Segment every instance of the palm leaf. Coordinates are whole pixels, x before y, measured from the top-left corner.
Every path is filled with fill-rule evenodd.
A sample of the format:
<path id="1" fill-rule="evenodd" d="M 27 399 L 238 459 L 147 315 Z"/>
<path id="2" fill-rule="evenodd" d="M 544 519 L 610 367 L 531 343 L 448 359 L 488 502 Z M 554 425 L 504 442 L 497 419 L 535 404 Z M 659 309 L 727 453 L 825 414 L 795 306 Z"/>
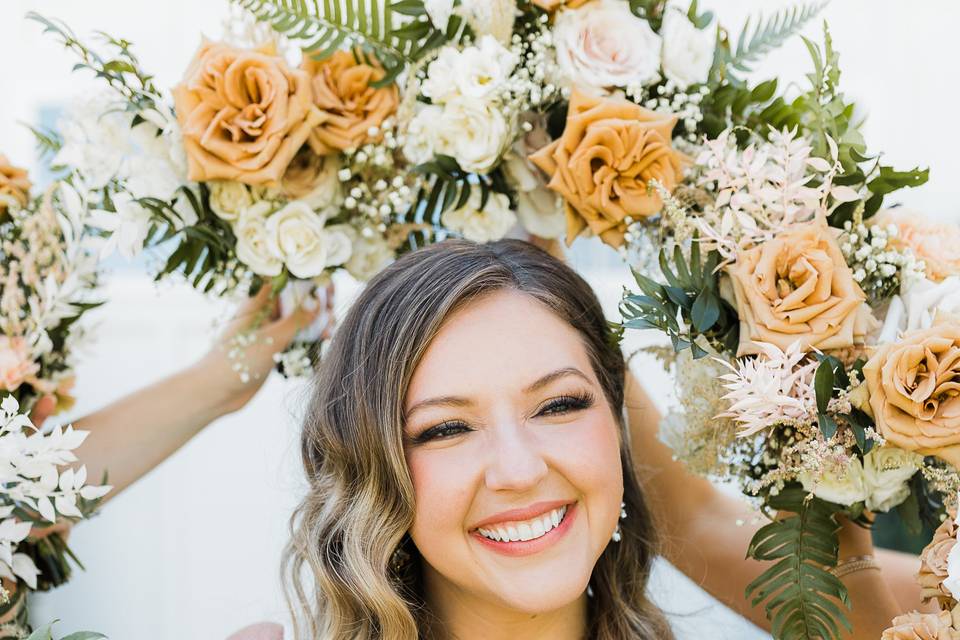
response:
<path id="1" fill-rule="evenodd" d="M 769 506 L 773 509 L 794 514 L 766 525 L 755 534 L 749 546 L 748 557 L 764 561 L 776 561 L 773 565 L 746 587 L 746 595 L 755 606 L 766 600 L 765 611 L 773 626 L 773 636 L 779 640 L 794 640 L 818 638 L 831 640 L 840 636 L 840 625 L 852 629 L 844 612 L 834 599 L 849 607 L 846 588 L 828 569 L 837 563 L 839 527 L 833 516 L 843 508 L 819 499 L 795 485 L 784 488 L 778 495 L 769 497 Z"/>
<path id="2" fill-rule="evenodd" d="M 327 57 L 337 50 L 356 47 L 374 55 L 383 65 L 387 73 L 377 84 L 382 85 L 391 82 L 410 64 L 420 59 L 431 49 L 462 32 L 463 20 L 453 17 L 445 33 L 437 30 L 430 21 L 423 6 L 423 0 L 402 0 L 398 2 L 390 0 L 230 0 L 255 15 L 258 20 L 270 24 L 274 30 L 299 43 L 304 52 L 318 59 Z"/>
<path id="3" fill-rule="evenodd" d="M 784 8 L 765 19 L 760 15 L 753 26 L 748 18 L 741 32 L 735 50 L 731 52 L 726 64 L 742 72 L 750 72 L 753 65 L 798 32 L 826 6 L 827 2 L 813 2 L 808 4 Z"/>

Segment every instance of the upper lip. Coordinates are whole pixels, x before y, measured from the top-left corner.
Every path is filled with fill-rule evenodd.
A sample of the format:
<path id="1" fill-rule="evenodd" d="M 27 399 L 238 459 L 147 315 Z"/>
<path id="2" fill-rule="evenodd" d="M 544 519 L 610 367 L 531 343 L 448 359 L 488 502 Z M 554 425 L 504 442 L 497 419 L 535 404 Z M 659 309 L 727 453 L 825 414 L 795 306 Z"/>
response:
<path id="1" fill-rule="evenodd" d="M 568 500 L 556 500 L 552 501 L 544 501 L 538 502 L 523 508 L 515 509 L 501 512 L 491 516 L 475 524 L 471 529 L 478 529 L 493 525 L 509 522 L 518 522 L 532 519 L 543 515 L 567 505 L 572 502 Z"/>

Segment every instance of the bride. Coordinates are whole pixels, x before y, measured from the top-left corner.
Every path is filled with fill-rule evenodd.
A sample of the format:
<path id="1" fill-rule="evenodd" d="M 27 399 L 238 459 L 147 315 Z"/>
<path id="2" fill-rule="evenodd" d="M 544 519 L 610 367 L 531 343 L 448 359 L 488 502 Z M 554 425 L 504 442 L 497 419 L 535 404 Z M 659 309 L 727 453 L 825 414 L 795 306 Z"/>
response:
<path id="1" fill-rule="evenodd" d="M 300 444 L 310 489 L 294 515 L 285 565 L 297 639 L 531 638 L 574 639 L 671 638 L 663 613 L 649 602 L 646 590 L 652 559 L 661 550 L 660 527 L 632 464 L 625 406 L 625 363 L 590 287 L 566 265 L 524 242 L 503 241 L 483 246 L 455 240 L 408 254 L 371 281 L 341 324 L 316 381 Z M 855 638 L 877 638 L 899 608 L 878 570 L 847 574 Z M 743 544 L 729 544 L 735 522 L 713 517 L 717 548 L 703 550 L 714 576 L 730 576 L 727 601 L 746 613 L 750 608 L 742 596 Z M 840 559 L 872 553 L 868 532 L 846 524 L 841 534 Z"/>

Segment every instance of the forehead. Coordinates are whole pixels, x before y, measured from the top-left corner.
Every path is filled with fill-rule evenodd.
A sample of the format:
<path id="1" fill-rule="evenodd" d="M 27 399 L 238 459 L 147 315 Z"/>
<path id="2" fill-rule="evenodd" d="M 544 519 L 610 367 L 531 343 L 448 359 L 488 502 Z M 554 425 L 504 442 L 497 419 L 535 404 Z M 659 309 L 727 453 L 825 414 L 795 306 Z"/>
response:
<path id="1" fill-rule="evenodd" d="M 406 399 L 407 406 L 425 398 L 443 395 L 471 396 L 523 388 L 544 374 L 565 367 L 576 367 L 594 380 L 587 351 L 577 330 L 547 307 L 529 295 L 513 290 L 495 292 L 469 304 L 449 317 L 429 346 L 425 355 L 415 370 Z"/>

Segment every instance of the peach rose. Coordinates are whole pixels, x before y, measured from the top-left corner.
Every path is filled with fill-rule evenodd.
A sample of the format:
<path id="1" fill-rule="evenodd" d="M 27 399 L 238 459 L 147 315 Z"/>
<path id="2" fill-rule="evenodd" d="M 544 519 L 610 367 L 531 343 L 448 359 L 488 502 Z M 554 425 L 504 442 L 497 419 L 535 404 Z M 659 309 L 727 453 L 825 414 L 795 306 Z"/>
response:
<path id="1" fill-rule="evenodd" d="M 875 322 L 865 302 L 865 295 L 854 280 L 837 243 L 835 230 L 829 228 L 824 220 L 819 219 L 795 225 L 771 240 L 739 253 L 735 263 L 727 268 L 733 288 L 740 321 L 740 343 L 737 356 L 762 353 L 756 342 L 771 343 L 784 350 L 799 339 L 804 350 L 816 349 L 823 350 L 848 348 L 859 342 Z"/>
<path id="2" fill-rule="evenodd" d="M 576 9 L 590 0 L 532 0 L 533 4 L 548 12 L 552 12 L 558 9 L 562 6 L 571 9 Z"/>
<path id="3" fill-rule="evenodd" d="M 653 112 L 620 98 L 594 98 L 575 89 L 570 101 L 567 122 L 562 136 L 530 156 L 530 160 L 550 177 L 548 187 L 560 194 L 565 200 L 568 246 L 587 227 L 608 244 L 615 247 L 622 246 L 627 217 L 646 217 L 658 213 L 663 205 L 660 195 L 648 187 L 649 180 L 657 180 L 668 190 L 672 191 L 681 178 L 685 158 L 671 147 L 671 133 L 678 118 Z"/>
<path id="4" fill-rule="evenodd" d="M 926 275 L 930 280 L 940 281 L 949 276 L 960 274 L 960 227 L 954 224 L 937 223 L 917 212 L 900 208 L 880 211 L 869 223 L 884 226 L 892 224 L 897 227 L 898 235 L 889 240 L 894 247 L 902 247 L 911 249 L 918 259 L 923 260 L 926 266 Z"/>
<path id="5" fill-rule="evenodd" d="M 5 155 L 0 154 L 0 215 L 4 214 L 10 205 L 15 203 L 22 207 L 28 203 L 31 184 L 27 177 L 27 170 L 11 165 Z"/>
<path id="6" fill-rule="evenodd" d="M 309 78 L 305 71 L 290 69 L 281 57 L 260 51 L 247 51 L 216 42 L 204 41 L 189 66 L 181 83 L 174 88 L 173 94 L 188 161 L 190 180 L 203 181 L 217 179 L 234 180 L 253 185 L 277 186 L 290 161 L 307 139 L 313 126 L 320 121 L 321 115 L 312 105 Z"/>
<path id="7" fill-rule="evenodd" d="M 920 556 L 921 565 L 917 577 L 918 582 L 921 587 L 921 595 L 925 602 L 933 598 L 938 600 L 942 608 L 949 608 L 949 601 L 952 597 L 952 593 L 943 583 L 948 576 L 948 556 L 957 542 L 957 527 L 954 517 L 950 516 L 937 528 L 931 541 L 924 549 Z"/>
<path id="8" fill-rule="evenodd" d="M 11 337 L 0 335 L 0 390 L 10 392 L 14 391 L 21 385 L 34 380 L 36 375 L 39 371 L 39 365 L 31 358 L 29 346 L 23 337 Z"/>
<path id="9" fill-rule="evenodd" d="M 898 447 L 925 455 L 936 456 L 960 468 L 960 319 L 940 314 L 929 329 L 907 332 L 898 342 L 883 344 L 862 368 L 869 394 L 869 407 L 882 436 Z"/>
<path id="10" fill-rule="evenodd" d="M 942 611 L 935 614 L 926 614 L 914 612 L 896 617 L 892 622 L 892 626 L 883 632 L 880 640 L 960 640 L 960 632 L 954 629 L 952 617 L 950 611 Z"/>
<path id="11" fill-rule="evenodd" d="M 302 68 L 310 75 L 313 92 L 313 102 L 323 115 L 322 120 L 311 130 L 308 143 L 318 156 L 349 148 L 356 148 L 379 137 L 370 135 L 369 130 L 382 124 L 385 119 L 395 113 L 399 100 L 398 88 L 393 84 L 380 88 L 375 88 L 370 85 L 384 77 L 384 71 L 378 64 L 374 66 L 357 60 L 352 52 L 342 50 L 319 62 L 306 55 Z"/>

